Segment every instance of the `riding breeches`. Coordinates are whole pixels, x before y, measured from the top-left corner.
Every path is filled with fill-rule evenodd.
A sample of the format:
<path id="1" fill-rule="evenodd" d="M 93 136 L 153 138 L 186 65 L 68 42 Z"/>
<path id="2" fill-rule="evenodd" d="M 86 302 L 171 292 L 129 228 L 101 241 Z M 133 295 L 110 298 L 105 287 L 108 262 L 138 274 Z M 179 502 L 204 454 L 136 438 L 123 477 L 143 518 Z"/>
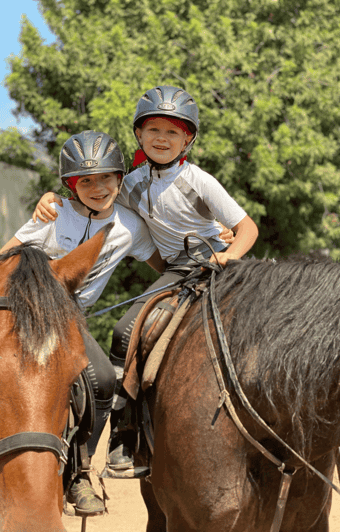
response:
<path id="1" fill-rule="evenodd" d="M 137 316 L 145 302 L 152 296 L 144 295 L 138 301 L 134 303 L 126 313 L 117 323 L 114 328 L 113 333 L 112 343 L 110 356 L 110 360 L 114 367 L 117 376 L 117 380 L 113 404 L 113 409 L 117 411 L 123 409 L 126 403 L 126 395 L 125 391 L 122 387 L 123 374 L 125 358 L 132 330 Z M 168 284 L 182 279 L 185 274 L 170 272 L 166 271 L 159 279 L 148 288 L 144 294 L 153 290 L 164 287 Z"/>
<path id="2" fill-rule="evenodd" d="M 89 333 L 84 333 L 83 338 L 85 346 L 86 354 L 89 360 L 89 363 L 86 369 L 88 375 L 91 382 L 95 400 L 95 404 L 96 418 L 93 433 L 87 443 L 88 447 L 89 456 L 94 455 L 97 445 L 112 408 L 116 379 L 116 374 L 113 366 L 104 352 L 96 341 Z"/>

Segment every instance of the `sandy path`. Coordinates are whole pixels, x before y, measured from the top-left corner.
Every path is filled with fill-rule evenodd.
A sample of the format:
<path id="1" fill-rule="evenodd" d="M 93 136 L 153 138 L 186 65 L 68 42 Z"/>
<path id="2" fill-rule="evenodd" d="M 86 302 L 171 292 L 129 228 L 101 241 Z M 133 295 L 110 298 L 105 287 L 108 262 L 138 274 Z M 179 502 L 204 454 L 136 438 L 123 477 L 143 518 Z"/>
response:
<path id="1" fill-rule="evenodd" d="M 110 498 L 107 505 L 108 506 L 109 514 L 103 517 L 95 517 L 87 519 L 86 528 L 86 532 L 146 532 L 147 514 L 139 489 L 139 480 L 106 480 L 105 484 Z M 106 445 L 109 435 L 109 425 L 107 425 L 98 446 L 97 452 L 94 458 L 94 465 L 101 471 L 105 462 Z M 333 502 L 330 519 L 330 532 L 340 532 L 340 496 L 334 492 L 333 497 Z M 78 517 L 70 517 L 63 515 L 63 522 L 68 532 L 81 532 L 81 519 Z"/>

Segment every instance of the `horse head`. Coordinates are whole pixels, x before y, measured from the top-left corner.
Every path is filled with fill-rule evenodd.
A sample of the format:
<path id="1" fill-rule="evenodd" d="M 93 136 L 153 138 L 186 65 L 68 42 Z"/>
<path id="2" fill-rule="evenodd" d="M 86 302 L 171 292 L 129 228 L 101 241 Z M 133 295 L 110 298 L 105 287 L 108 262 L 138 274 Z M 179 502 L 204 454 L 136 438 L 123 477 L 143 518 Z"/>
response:
<path id="1" fill-rule="evenodd" d="M 1 408 L 0 431 L 0 450 L 2 439 L 21 433 L 47 433 L 60 439 L 67 420 L 71 386 L 88 363 L 81 333 L 86 330 L 85 320 L 72 295 L 81 285 L 95 263 L 112 224 L 108 224 L 93 237 L 61 259 L 52 260 L 40 249 L 30 244 L 22 245 L 11 249 L 0 256 L 0 296 L 7 298 L 7 308 L 0 309 L 0 402 Z M 28 532 L 65 532 L 61 520 L 62 502 L 62 477 L 58 475 L 60 464 L 56 454 L 46 449 L 25 450 L 23 440 L 23 448 L 0 454 L 0 531 L 17 532 L 24 530 Z"/>

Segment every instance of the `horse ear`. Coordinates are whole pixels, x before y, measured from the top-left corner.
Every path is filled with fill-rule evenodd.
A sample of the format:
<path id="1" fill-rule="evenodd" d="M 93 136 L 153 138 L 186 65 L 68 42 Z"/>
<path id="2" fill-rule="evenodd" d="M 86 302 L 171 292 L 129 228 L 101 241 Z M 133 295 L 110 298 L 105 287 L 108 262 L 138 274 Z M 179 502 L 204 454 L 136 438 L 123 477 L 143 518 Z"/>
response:
<path id="1" fill-rule="evenodd" d="M 50 260 L 50 265 L 52 269 L 69 292 L 72 293 L 79 287 L 94 265 L 97 260 L 102 247 L 104 244 L 108 234 L 114 225 L 114 222 L 111 222 L 98 231 L 93 237 L 76 248 L 61 259 Z"/>

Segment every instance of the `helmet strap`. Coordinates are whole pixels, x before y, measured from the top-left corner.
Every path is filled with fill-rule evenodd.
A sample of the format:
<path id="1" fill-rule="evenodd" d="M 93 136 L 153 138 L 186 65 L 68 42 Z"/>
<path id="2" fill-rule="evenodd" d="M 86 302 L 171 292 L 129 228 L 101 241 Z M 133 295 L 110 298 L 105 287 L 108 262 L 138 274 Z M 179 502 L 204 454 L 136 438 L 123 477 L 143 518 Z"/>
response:
<path id="1" fill-rule="evenodd" d="M 99 211 L 96 211 L 92 209 L 89 209 L 89 207 L 86 207 L 90 210 L 89 217 L 85 230 L 84 234 L 80 241 L 79 240 L 78 246 L 82 244 L 85 241 L 89 239 L 89 232 L 91 224 L 91 216 L 93 215 L 97 215 Z M 83 203 L 82 201 L 81 203 Z"/>
<path id="2" fill-rule="evenodd" d="M 80 203 L 88 209 L 89 211 L 88 221 L 85 230 L 84 234 L 80 241 L 79 240 L 78 246 L 82 244 L 85 241 L 89 239 L 89 232 L 91 224 L 91 216 L 95 216 L 99 214 L 99 211 L 94 210 L 89 207 L 80 199 L 78 195 L 77 196 L 76 194 L 74 199 Z"/>
<path id="3" fill-rule="evenodd" d="M 176 158 L 168 163 L 164 164 L 159 164 L 157 163 L 147 156 L 146 157 L 146 158 L 150 164 L 151 164 L 153 169 L 158 170 L 165 170 L 170 168 L 177 164 L 177 162 L 180 162 L 180 164 L 183 164 L 186 159 L 186 157 L 185 152 L 181 152 Z"/>

